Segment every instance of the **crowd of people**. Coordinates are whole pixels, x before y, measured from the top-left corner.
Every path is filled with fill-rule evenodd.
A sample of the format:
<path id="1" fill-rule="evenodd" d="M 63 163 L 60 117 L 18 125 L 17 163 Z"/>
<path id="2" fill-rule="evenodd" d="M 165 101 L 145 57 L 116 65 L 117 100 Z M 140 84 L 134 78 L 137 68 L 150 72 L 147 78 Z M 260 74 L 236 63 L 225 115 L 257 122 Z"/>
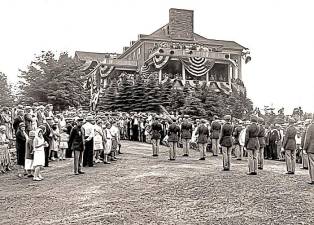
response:
<path id="1" fill-rule="evenodd" d="M 223 171 L 229 171 L 231 167 L 232 157 L 242 161 L 243 157 L 248 157 L 248 175 L 257 175 L 258 169 L 263 171 L 265 159 L 286 161 L 287 174 L 294 174 L 297 161 L 302 162 L 302 168 L 309 170 L 311 180 L 310 184 L 314 184 L 314 127 L 313 120 L 307 120 L 297 124 L 293 118 L 289 118 L 289 123 L 285 125 L 271 124 L 266 124 L 263 118 L 252 116 L 250 121 L 243 121 L 235 119 L 228 115 L 221 119 L 214 116 L 211 121 L 203 119 L 193 119 L 187 115 L 178 116 L 166 114 L 146 113 L 101 113 L 93 114 L 79 110 L 66 111 L 61 113 L 54 113 L 52 105 L 36 105 L 32 106 L 19 106 L 15 109 L 2 108 L 0 120 L 0 171 L 4 173 L 11 169 L 12 161 L 9 149 L 15 139 L 16 154 L 19 178 L 32 177 L 35 182 L 43 179 L 40 172 L 42 167 L 49 167 L 49 162 L 74 157 L 74 175 L 83 174 L 82 167 L 86 166 L 92 167 L 99 163 L 110 164 L 111 161 L 117 161 L 117 155 L 121 153 L 121 140 L 137 141 L 151 143 L 153 157 L 158 157 L 160 144 L 169 147 L 169 160 L 173 161 L 177 159 L 178 148 L 182 148 L 182 157 L 189 157 L 191 149 L 199 151 L 201 160 L 205 160 L 207 152 L 211 152 L 214 157 L 222 154 Z"/>

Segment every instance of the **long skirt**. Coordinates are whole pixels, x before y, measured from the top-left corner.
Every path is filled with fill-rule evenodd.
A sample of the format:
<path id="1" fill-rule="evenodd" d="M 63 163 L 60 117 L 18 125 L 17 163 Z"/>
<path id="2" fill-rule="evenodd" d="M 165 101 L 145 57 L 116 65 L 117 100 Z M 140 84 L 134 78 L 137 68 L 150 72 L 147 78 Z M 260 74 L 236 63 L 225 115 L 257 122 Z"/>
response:
<path id="1" fill-rule="evenodd" d="M 11 158 L 9 150 L 7 146 L 7 144 L 2 144 L 4 145 L 0 145 L 0 166 L 5 167 L 10 166 L 11 164 Z"/>
<path id="2" fill-rule="evenodd" d="M 111 139 L 107 139 L 105 144 L 104 153 L 104 154 L 108 154 L 106 155 L 110 154 L 112 147 L 112 140 Z"/>
<path id="3" fill-rule="evenodd" d="M 86 166 L 92 167 L 93 165 L 93 148 L 94 142 L 92 138 L 90 141 L 85 142 L 85 149 L 83 157 L 83 164 L 84 168 Z"/>

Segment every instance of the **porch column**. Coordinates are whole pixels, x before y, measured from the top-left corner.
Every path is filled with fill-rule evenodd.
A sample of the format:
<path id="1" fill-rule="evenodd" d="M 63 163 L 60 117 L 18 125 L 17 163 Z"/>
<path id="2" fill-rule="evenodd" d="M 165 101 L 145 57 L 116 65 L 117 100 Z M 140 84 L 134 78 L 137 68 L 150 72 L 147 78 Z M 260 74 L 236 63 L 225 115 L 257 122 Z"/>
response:
<path id="1" fill-rule="evenodd" d="M 186 82 L 185 69 L 184 64 L 182 62 L 182 80 L 184 86 Z"/>
<path id="2" fill-rule="evenodd" d="M 158 78 L 160 84 L 162 80 L 162 67 L 159 71 L 159 75 Z"/>
<path id="3" fill-rule="evenodd" d="M 232 66 L 234 65 L 230 64 L 229 65 L 228 78 L 229 87 L 231 90 L 231 85 L 232 71 Z"/>
<path id="4" fill-rule="evenodd" d="M 209 70 L 206 74 L 206 85 L 208 85 L 209 79 Z"/>

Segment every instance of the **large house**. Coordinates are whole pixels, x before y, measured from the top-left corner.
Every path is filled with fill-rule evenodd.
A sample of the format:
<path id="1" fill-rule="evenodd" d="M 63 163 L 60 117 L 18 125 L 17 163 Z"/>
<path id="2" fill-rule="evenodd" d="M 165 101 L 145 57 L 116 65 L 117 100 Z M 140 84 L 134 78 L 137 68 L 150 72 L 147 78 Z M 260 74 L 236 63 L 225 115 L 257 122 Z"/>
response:
<path id="1" fill-rule="evenodd" d="M 99 53 L 76 51 L 75 58 L 85 62 L 85 66 L 84 70 L 89 77 L 99 81 L 97 86 L 105 87 L 112 78 L 117 78 L 123 74 L 139 74 L 147 78 L 157 79 L 161 82 L 172 81 L 177 88 L 186 85 L 196 86 L 196 84 L 207 85 L 218 91 L 222 91 L 226 93 L 233 91 L 245 91 L 242 79 L 242 66 L 243 62 L 249 62 L 250 58 L 248 49 L 233 41 L 217 40 L 206 38 L 194 32 L 194 19 L 192 10 L 176 9 L 173 8 L 169 10 L 169 22 L 149 35 L 140 34 L 137 41 L 131 41 L 130 46 L 123 48 L 122 54 L 112 53 Z M 100 79 L 94 78 L 99 75 Z"/>

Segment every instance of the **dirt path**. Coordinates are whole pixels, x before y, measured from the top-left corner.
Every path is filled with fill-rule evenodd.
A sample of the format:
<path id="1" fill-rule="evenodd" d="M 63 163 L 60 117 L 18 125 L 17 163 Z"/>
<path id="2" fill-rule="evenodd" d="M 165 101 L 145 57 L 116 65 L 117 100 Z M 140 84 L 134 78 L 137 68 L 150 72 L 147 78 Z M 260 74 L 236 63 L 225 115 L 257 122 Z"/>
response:
<path id="1" fill-rule="evenodd" d="M 229 224 L 239 224 L 243 225 L 264 224 L 314 224 L 314 187 L 307 184 L 308 178 L 307 171 L 297 169 L 295 176 L 284 175 L 286 165 L 282 162 L 266 161 L 265 169 L 256 176 L 247 176 L 246 160 L 242 161 L 232 160 L 232 167 L 230 172 L 222 172 L 222 157 L 210 157 L 203 161 L 198 160 L 199 153 L 193 150 L 190 158 L 181 158 L 182 150 L 179 148 L 179 158 L 175 161 L 168 161 L 167 148 L 162 147 L 159 159 L 152 158 L 150 145 L 130 142 L 123 142 L 125 154 L 121 155 L 119 161 L 109 165 L 98 164 L 95 168 L 85 168 L 86 174 L 78 176 L 72 175 L 72 160 L 52 163 L 50 167 L 42 172 L 46 179 L 41 182 L 36 183 L 28 179 L 21 180 L 12 174 L 0 175 L 0 224 Z"/>

